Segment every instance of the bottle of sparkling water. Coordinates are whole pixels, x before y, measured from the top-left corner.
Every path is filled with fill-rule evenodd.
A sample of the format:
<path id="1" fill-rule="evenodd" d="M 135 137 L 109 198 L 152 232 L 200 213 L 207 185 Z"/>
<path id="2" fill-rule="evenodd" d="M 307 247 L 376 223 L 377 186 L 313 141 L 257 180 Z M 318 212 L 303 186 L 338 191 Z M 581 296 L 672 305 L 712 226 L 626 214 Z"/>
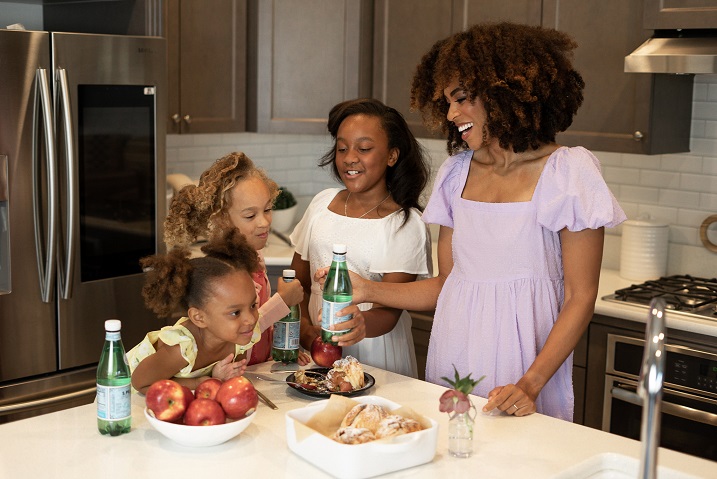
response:
<path id="1" fill-rule="evenodd" d="M 294 363 L 298 362 L 300 337 L 300 305 L 295 305 L 290 307 L 289 314 L 274 324 L 273 338 L 272 357 L 274 361 L 279 361 L 283 363 Z M 285 269 L 283 272 L 283 280 L 290 283 L 295 277 L 295 271 L 291 269 Z"/>
<path id="2" fill-rule="evenodd" d="M 331 325 L 340 323 L 351 319 L 353 315 L 337 316 L 335 313 L 350 305 L 352 300 L 352 287 L 346 261 L 346 255 L 347 249 L 345 244 L 333 244 L 333 259 L 324 284 L 322 307 L 322 331 L 321 335 L 324 342 L 335 343 L 331 341 L 332 336 L 346 334 L 350 329 L 333 331 L 329 329 Z"/>
<path id="3" fill-rule="evenodd" d="M 97 425 L 101 434 L 115 436 L 130 432 L 131 426 L 131 375 L 120 334 L 121 326 L 121 320 L 112 319 L 105 321 L 105 340 L 97 371 Z"/>

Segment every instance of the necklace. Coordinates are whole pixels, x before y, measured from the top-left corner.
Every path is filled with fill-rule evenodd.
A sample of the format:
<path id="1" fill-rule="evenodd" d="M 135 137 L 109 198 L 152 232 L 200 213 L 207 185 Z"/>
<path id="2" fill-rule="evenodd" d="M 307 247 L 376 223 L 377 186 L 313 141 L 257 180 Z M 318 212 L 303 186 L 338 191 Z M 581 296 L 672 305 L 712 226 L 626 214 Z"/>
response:
<path id="1" fill-rule="evenodd" d="M 375 206 L 365 212 L 361 215 L 357 217 L 355 217 L 359 219 L 364 217 L 368 214 L 376 209 L 387 200 L 390 196 L 390 191 L 389 194 Z M 351 192 L 349 192 L 346 199 L 344 211 L 346 216 L 348 217 L 347 210 L 347 206 L 349 198 L 350 198 Z"/>

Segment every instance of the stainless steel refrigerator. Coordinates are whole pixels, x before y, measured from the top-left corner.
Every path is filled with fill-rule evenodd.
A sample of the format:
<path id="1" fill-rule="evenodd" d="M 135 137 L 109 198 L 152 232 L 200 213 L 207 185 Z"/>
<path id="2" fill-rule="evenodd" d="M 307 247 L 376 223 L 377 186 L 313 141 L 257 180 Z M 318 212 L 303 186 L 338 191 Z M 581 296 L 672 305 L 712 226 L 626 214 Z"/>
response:
<path id="1" fill-rule="evenodd" d="M 95 370 L 104 338 L 103 321 L 112 318 L 121 319 L 123 340 L 127 349 L 139 341 L 147 331 L 163 325 L 144 307 L 141 295 L 143 277 L 138 259 L 163 250 L 161 227 L 166 207 L 165 131 L 166 103 L 166 47 L 164 38 L 0 30 L 0 423 L 94 400 Z"/>

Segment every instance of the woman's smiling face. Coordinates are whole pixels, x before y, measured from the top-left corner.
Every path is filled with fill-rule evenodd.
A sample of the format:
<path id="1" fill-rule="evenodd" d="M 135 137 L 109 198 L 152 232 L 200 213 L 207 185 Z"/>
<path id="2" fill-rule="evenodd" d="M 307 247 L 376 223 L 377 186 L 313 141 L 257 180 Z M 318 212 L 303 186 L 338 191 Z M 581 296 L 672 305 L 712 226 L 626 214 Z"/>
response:
<path id="1" fill-rule="evenodd" d="M 472 102 L 468 99 L 468 93 L 462 85 L 455 79 L 444 90 L 444 97 L 449 106 L 447 114 L 447 119 L 455 125 L 461 133 L 462 140 L 465 141 L 472 150 L 477 150 L 486 145 L 487 141 L 487 114 L 485 109 L 481 100 L 477 98 Z"/>

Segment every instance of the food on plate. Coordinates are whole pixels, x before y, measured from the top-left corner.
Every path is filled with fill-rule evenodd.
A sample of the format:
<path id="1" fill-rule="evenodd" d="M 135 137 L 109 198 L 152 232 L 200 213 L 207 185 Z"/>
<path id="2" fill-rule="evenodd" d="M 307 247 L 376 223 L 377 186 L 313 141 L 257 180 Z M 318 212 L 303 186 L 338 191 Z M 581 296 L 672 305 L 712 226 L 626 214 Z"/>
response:
<path id="1" fill-rule="evenodd" d="M 365 383 L 365 377 L 362 365 L 352 355 L 334 362 L 332 368 L 325 375 L 309 370 L 300 369 L 294 373 L 294 382 L 301 384 L 306 389 L 315 390 L 323 392 L 350 392 L 364 387 Z"/>
<path id="2" fill-rule="evenodd" d="M 352 427 L 340 427 L 332 438 L 336 441 L 345 444 L 360 444 L 372 441 L 376 439 L 375 435 L 369 429 Z"/>
<path id="3" fill-rule="evenodd" d="M 370 404 L 360 404 L 353 407 L 345 416 L 341 423 L 341 427 L 345 427 L 364 428 L 369 430 L 375 434 L 381 421 L 389 415 L 387 410 L 381 406 Z"/>
<path id="4" fill-rule="evenodd" d="M 369 404 L 357 404 L 344 417 L 339 428 L 331 438 L 335 441 L 346 444 L 360 444 L 378 439 L 390 438 L 413 432 L 421 431 L 423 428 L 420 423 L 413 419 L 390 413 L 387 409 L 379 405 Z"/>
<path id="5" fill-rule="evenodd" d="M 359 389 L 364 386 L 364 373 L 363 368 L 357 359 L 351 356 L 347 356 L 346 358 L 340 359 L 334 362 L 332 369 L 327 375 L 327 378 L 331 379 L 335 375 L 340 378 L 344 378 L 350 382 L 353 389 Z"/>
<path id="6" fill-rule="evenodd" d="M 390 415 L 381 420 L 375 434 L 377 438 L 385 438 L 397 436 L 422 430 L 422 426 L 415 420 L 397 415 Z"/>
<path id="7" fill-rule="evenodd" d="M 342 358 L 342 347 L 322 340 L 320 335 L 311 343 L 311 355 L 314 362 L 318 365 L 324 367 L 329 367 L 336 361 Z"/>
<path id="8" fill-rule="evenodd" d="M 252 383 L 246 378 L 242 376 L 238 376 L 227 380 L 221 385 L 215 399 L 220 403 L 228 418 L 239 419 L 252 414 L 255 411 L 258 404 L 258 395 Z"/>

